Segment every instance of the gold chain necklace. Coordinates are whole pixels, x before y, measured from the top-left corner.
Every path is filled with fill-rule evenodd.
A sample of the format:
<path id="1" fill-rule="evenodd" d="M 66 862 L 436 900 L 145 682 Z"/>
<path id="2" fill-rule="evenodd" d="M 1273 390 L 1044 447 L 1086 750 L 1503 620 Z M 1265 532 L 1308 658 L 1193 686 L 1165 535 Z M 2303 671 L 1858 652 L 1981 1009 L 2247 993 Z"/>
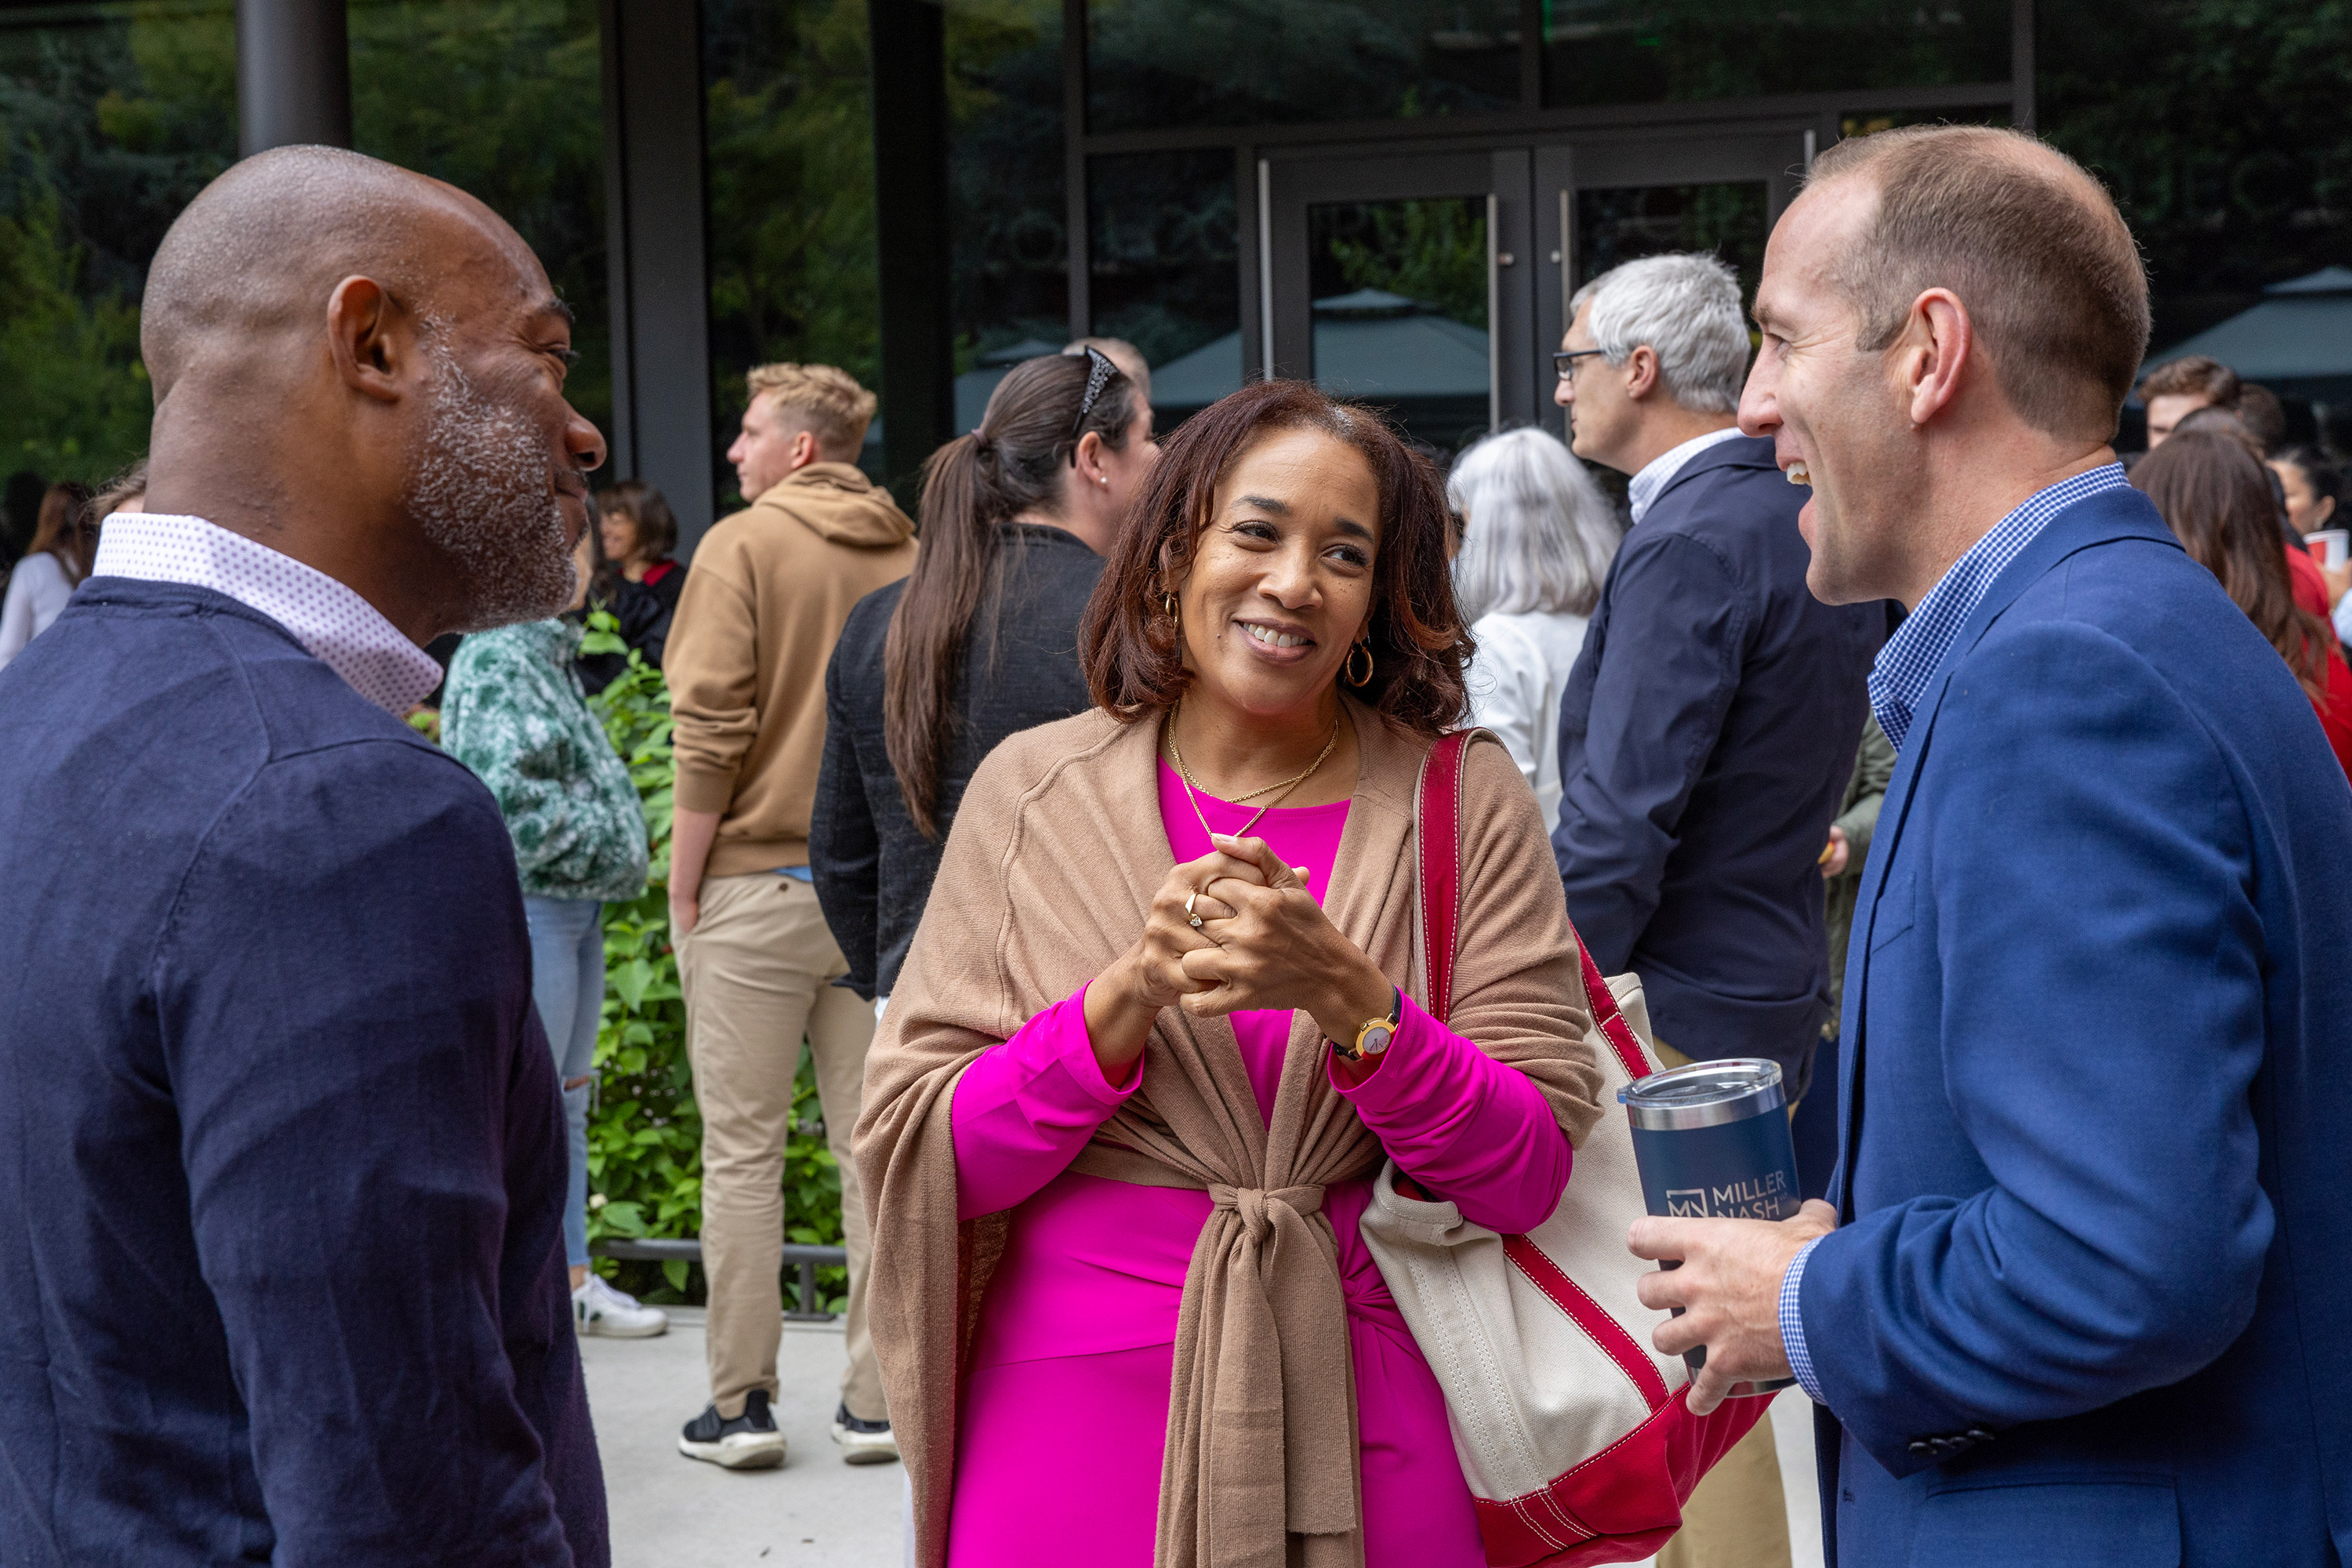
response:
<path id="1" fill-rule="evenodd" d="M 1279 789 L 1281 793 L 1253 815 L 1240 828 L 1226 837 L 1243 837 L 1266 812 L 1279 805 L 1282 800 L 1319 769 L 1334 750 L 1339 732 L 1340 720 L 1336 716 L 1333 730 L 1323 749 L 1305 770 L 1286 781 L 1255 790 L 1225 804 L 1236 804 Z M 1202 792 L 1189 772 L 1177 743 L 1175 727 L 1181 710 L 1181 700 L 1171 710 L 1165 728 L 1169 749 L 1204 834 L 1213 840 L 1218 835 L 1208 824 L 1198 797 Z"/>

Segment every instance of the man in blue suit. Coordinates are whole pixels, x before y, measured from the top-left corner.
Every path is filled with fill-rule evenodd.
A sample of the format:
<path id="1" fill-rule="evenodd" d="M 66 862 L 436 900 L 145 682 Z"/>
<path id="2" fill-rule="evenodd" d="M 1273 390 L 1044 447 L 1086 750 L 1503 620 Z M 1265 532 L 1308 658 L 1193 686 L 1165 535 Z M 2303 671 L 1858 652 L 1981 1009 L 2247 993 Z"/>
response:
<path id="1" fill-rule="evenodd" d="M 2123 475 L 2107 446 L 2148 334 L 2146 279 L 2128 230 L 2095 180 L 2024 134 L 1948 126 L 1884 132 L 1824 154 L 1772 237 L 1755 311 L 1765 336 L 1741 414 L 1811 498 L 1804 511 L 1814 593 L 1836 602 L 1893 595 L 1915 608 L 1873 672 L 1873 705 L 1899 752 L 1853 926 L 1843 1018 L 1841 1163 L 1830 1197 L 1790 1222 L 1638 1221 L 1635 1252 L 1684 1264 L 1644 1282 L 1645 1302 L 1687 1309 L 1654 1333 L 1662 1350 L 1707 1346 L 1691 1405 L 1709 1409 L 1733 1379 L 1793 1374 L 1823 1406 L 1822 1473 L 1835 1559 L 1847 1564 L 2340 1564 L 2352 1557 L 2352 1208 L 2342 1178 L 2351 1142 L 2352 796 L 2294 676 Z"/>
<path id="2" fill-rule="evenodd" d="M 1883 604 L 1827 605 L 1807 591 L 1808 548 L 1797 523 L 1801 500 L 1776 469 L 1770 441 L 1742 437 L 1734 416 L 1749 348 L 1736 274 L 1713 255 L 1667 253 L 1625 262 L 1579 290 L 1559 363 L 1556 400 L 1569 410 L 1575 453 L 1627 474 L 1632 527 L 1616 556 L 1562 695 L 1558 744 L 1563 791 L 1553 844 L 1570 916 L 1602 972 L 1634 971 L 1643 980 L 1660 1055 L 1666 1062 L 1763 1057 L 1779 1062 L 1793 1094 L 1803 1093 L 1827 1006 L 1828 973 L 1820 857 L 1859 746 L 1869 662 L 1886 634 Z M 1770 1427 L 1759 1424 L 1689 1498 L 1662 1568 L 1788 1568 L 1784 1499 Z"/>
<path id="3" fill-rule="evenodd" d="M 0 1562 L 21 1568 L 335 1563 L 383 1568 L 602 1568 L 610 1559 L 601 1469 L 587 1410 L 560 1237 L 568 1158 L 555 1063 L 531 1005 L 530 946 L 512 848 L 488 790 L 400 719 L 438 682 L 432 636 L 553 614 L 567 601 L 601 437 L 564 400 L 571 319 L 528 247 L 484 205 L 453 188 L 344 151 L 286 147 L 238 163 L 201 193 L 162 240 L 142 300 L 142 346 L 156 400 L 146 513 L 109 519 L 93 574 L 49 630 L 0 675 Z"/>

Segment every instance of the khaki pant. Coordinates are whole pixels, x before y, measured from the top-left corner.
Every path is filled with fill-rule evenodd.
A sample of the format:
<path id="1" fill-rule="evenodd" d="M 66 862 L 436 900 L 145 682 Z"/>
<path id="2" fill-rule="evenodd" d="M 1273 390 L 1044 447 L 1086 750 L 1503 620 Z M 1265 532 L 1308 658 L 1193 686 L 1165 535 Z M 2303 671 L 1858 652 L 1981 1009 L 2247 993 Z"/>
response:
<path id="1" fill-rule="evenodd" d="M 702 1248 L 709 1291 L 707 1345 L 712 1399 L 722 1417 L 739 1416 L 751 1389 L 779 1393 L 776 1368 L 782 1327 L 782 1171 L 803 1038 L 812 1052 L 828 1142 L 840 1169 L 849 1285 L 845 1326 L 849 1363 L 840 1391 L 851 1415 L 870 1421 L 887 1418 L 880 1378 L 866 1321 L 870 1237 L 851 1155 L 851 1137 L 859 1112 L 865 1058 L 875 1030 L 874 1009 L 853 992 L 830 984 L 847 969 L 809 884 L 771 871 L 705 879 L 697 930 L 676 943 L 687 1008 L 689 1057 L 704 1126 Z"/>
<path id="2" fill-rule="evenodd" d="M 1704 1477 L 1685 1506 L 1682 1527 L 1656 1557 L 1657 1568 L 1790 1568 L 1792 1562 L 1784 1492 L 1769 1417 L 1761 1421 Z M 1653 1039 L 1663 1067 L 1687 1067 L 1694 1060 L 1663 1042 Z"/>

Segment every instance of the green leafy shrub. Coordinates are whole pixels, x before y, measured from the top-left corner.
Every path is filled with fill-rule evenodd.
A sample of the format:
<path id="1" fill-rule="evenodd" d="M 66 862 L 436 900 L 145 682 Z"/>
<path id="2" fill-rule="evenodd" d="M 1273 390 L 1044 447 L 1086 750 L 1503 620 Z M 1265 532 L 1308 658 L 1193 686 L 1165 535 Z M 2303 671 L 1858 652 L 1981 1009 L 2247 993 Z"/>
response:
<path id="1" fill-rule="evenodd" d="M 681 985 L 669 936 L 667 889 L 675 772 L 668 692 L 662 676 L 630 650 L 627 670 L 590 702 L 640 790 L 652 854 L 648 890 L 636 900 L 607 903 L 604 912 L 607 983 L 595 1060 L 600 1081 L 589 1124 L 590 1238 L 684 1238 L 698 1235 L 701 1206 L 700 1121 L 692 1093 Z M 814 1245 L 841 1245 L 840 1176 L 824 1133 L 811 1064 L 800 1063 L 783 1180 L 787 1239 Z M 700 1268 L 680 1261 L 655 1263 L 602 1260 L 598 1267 L 635 1295 L 653 1301 L 700 1301 L 704 1293 Z M 592 615 L 583 653 L 625 651 L 610 616 Z M 819 1270 L 820 1292 L 836 1312 L 846 1288 L 845 1270 Z"/>

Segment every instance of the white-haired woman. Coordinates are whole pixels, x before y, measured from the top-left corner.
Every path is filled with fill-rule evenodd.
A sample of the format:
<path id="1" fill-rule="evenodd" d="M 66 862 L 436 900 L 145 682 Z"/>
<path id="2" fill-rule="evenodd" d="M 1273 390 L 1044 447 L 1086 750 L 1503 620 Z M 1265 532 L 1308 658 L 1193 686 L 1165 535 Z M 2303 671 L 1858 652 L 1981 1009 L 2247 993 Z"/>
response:
<path id="1" fill-rule="evenodd" d="M 1622 533 L 1616 514 L 1597 482 L 1560 440 L 1536 427 L 1492 435 L 1462 454 L 1446 485 L 1448 500 L 1465 532 L 1454 566 L 1456 595 L 1478 648 L 1467 679 L 1474 721 L 1500 737 L 1537 795 L 1547 831 L 1556 826 L 1562 789 L 1557 750 L 1560 698 Z"/>

